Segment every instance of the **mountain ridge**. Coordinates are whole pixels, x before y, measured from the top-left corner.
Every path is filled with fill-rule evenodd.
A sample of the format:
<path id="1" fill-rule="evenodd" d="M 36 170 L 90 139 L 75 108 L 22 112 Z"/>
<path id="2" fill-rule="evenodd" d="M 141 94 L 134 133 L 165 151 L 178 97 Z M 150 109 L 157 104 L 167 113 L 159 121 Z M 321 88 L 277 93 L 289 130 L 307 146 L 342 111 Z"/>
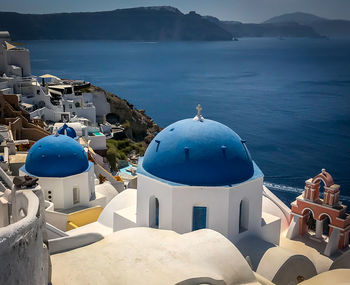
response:
<path id="1" fill-rule="evenodd" d="M 0 30 L 8 30 L 14 39 L 99 39 L 147 41 L 160 40 L 202 40 L 206 41 L 227 40 L 231 40 L 231 36 L 227 31 L 203 18 L 198 14 L 191 12 L 187 14 L 181 13 L 178 9 L 171 7 L 141 7 L 137 8 L 117 9 L 112 11 L 94 12 L 57 13 L 53 14 L 23 14 L 11 12 L 0 12 Z"/>
<path id="2" fill-rule="evenodd" d="M 141 41 L 228 41 L 240 37 L 302 37 L 313 38 L 336 37 L 350 37 L 350 21 L 344 20 L 332 20 L 301 12 L 289 13 L 273 17 L 261 23 L 244 23 L 237 21 L 224 21 L 212 16 L 202 16 L 192 11 L 187 14 L 182 13 L 179 9 L 171 6 L 150 6 L 144 7 L 130 8 L 96 12 L 82 12 L 39 14 L 24 14 L 13 12 L 0 12 L 0 30 L 8 30 L 14 39 L 27 40 L 47 39 L 52 40 L 56 39 L 75 40 L 118 40 Z"/>
<path id="3" fill-rule="evenodd" d="M 329 37 L 350 37 L 350 20 L 334 19 L 329 19 L 313 15 L 314 14 L 299 12 L 295 12 L 293 13 L 289 13 L 278 16 L 273 17 L 262 23 L 267 24 L 276 24 L 289 23 L 293 22 L 299 24 L 306 25 L 312 28 L 316 32 L 322 36 Z"/>

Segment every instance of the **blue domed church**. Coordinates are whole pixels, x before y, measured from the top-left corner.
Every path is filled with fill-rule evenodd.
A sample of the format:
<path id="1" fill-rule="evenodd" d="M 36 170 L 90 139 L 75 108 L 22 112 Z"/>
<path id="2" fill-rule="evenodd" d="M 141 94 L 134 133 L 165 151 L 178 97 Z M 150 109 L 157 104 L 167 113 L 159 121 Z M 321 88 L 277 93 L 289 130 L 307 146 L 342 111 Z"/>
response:
<path id="1" fill-rule="evenodd" d="M 204 228 L 209 228 L 219 232 L 235 243 L 244 236 L 253 234 L 261 237 L 265 240 L 278 244 L 281 222 L 278 218 L 262 212 L 263 182 L 263 173 L 252 159 L 245 141 L 230 128 L 218 122 L 203 118 L 200 112 L 200 106 L 198 106 L 198 114 L 193 118 L 181 120 L 170 125 L 160 132 L 153 140 L 148 147 L 143 158 L 139 158 L 137 190 L 133 211 L 128 203 L 130 208 L 115 212 L 114 219 L 114 230 L 120 230 L 132 226 L 143 226 L 164 229 L 173 230 L 179 233 L 184 233 Z"/>
<path id="2" fill-rule="evenodd" d="M 25 165 L 20 168 L 20 174 L 33 176 L 39 178 L 39 183 L 44 191 L 45 200 L 53 202 L 55 209 L 67 209 L 77 205 L 87 205 L 95 196 L 94 173 L 93 164 L 89 161 L 86 153 L 81 145 L 68 135 L 63 135 L 58 134 L 45 137 L 38 141 L 33 145 L 28 153 Z"/>

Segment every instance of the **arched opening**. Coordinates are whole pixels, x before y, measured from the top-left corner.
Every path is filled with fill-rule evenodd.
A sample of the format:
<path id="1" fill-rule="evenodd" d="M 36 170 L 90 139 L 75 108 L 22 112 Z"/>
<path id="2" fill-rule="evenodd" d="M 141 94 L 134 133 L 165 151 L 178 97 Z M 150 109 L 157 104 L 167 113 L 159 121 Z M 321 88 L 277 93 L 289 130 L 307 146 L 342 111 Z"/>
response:
<path id="1" fill-rule="evenodd" d="M 320 183 L 319 193 L 319 197 L 320 199 L 324 199 L 324 187 L 326 184 L 324 180 L 321 178 L 319 177 L 313 181 L 313 183 L 317 182 Z"/>
<path id="2" fill-rule="evenodd" d="M 78 204 L 80 201 L 80 190 L 78 186 L 74 186 L 73 189 L 73 204 Z"/>
<path id="3" fill-rule="evenodd" d="M 330 217 L 326 214 L 322 214 L 321 216 L 320 214 L 320 220 L 321 220 L 323 224 L 323 228 L 322 233 L 324 235 L 329 236 L 329 226 L 331 223 Z"/>
<path id="4" fill-rule="evenodd" d="M 310 231 L 314 233 L 316 230 L 316 221 L 315 219 L 312 211 L 308 209 L 303 210 L 308 212 L 307 224 L 308 230 L 309 231 Z"/>
<path id="5" fill-rule="evenodd" d="M 205 228 L 207 227 L 207 207 L 199 206 L 194 206 L 193 208 L 193 212 L 192 229 L 193 231 Z"/>
<path id="6" fill-rule="evenodd" d="M 241 200 L 239 208 L 239 233 L 246 232 L 244 231 L 248 230 L 249 220 L 249 203 L 247 200 L 243 199 L 244 200 Z"/>
<path id="7" fill-rule="evenodd" d="M 159 228 L 159 200 L 155 196 L 151 196 L 149 202 L 149 226 L 153 228 Z"/>

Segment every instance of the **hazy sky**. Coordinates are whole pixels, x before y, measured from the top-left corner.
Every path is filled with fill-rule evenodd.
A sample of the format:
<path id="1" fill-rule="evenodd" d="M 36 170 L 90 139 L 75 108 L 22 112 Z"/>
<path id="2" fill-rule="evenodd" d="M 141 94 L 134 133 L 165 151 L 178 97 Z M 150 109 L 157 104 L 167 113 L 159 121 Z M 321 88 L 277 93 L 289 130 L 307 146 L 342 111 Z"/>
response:
<path id="1" fill-rule="evenodd" d="M 312 13 L 319 16 L 336 19 L 350 19 L 350 0 L 171 0 L 80 0 L 0 0 L 0 11 L 14 11 L 22 13 L 44 13 L 90 11 L 96 11 L 111 10 L 119 8 L 146 6 L 168 5 L 176 7 L 185 13 L 193 10 L 202 15 L 212 15 L 224 20 L 236 20 L 244 22 L 260 22 L 277 15 L 298 11 Z"/>

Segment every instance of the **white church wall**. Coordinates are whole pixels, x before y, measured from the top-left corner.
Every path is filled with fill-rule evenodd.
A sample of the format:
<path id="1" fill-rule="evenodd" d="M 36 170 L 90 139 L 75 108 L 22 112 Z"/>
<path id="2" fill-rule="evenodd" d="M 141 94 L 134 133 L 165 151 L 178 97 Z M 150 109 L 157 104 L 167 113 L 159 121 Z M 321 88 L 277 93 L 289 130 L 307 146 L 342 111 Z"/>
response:
<path id="1" fill-rule="evenodd" d="M 90 193 L 89 186 L 88 173 L 87 172 L 83 172 L 83 173 L 63 178 L 61 178 L 63 181 L 64 192 L 65 198 L 65 203 L 64 208 L 70 208 L 75 206 L 80 205 L 88 204 L 90 199 Z M 74 197 L 73 188 L 77 189 L 77 197 L 76 201 L 74 201 Z"/>
<path id="2" fill-rule="evenodd" d="M 229 231 L 228 238 L 233 242 L 237 241 L 243 236 L 245 232 L 249 232 L 249 234 L 259 234 L 261 229 L 262 201 L 263 177 L 236 185 L 235 185 L 230 189 L 229 208 L 229 218 L 228 225 Z M 242 215 L 240 215 L 240 204 L 243 200 L 242 209 Z M 242 219 L 241 224 L 245 225 L 240 230 L 240 218 Z"/>
<path id="3" fill-rule="evenodd" d="M 228 233 L 228 215 L 229 187 L 205 187 L 183 186 L 172 186 L 173 202 L 173 230 L 181 234 L 192 231 L 193 221 L 193 207 L 195 206 L 206 207 L 207 218 L 206 219 L 206 224 L 207 228 L 217 231 L 226 236 Z"/>
<path id="4" fill-rule="evenodd" d="M 256 236 L 271 235 L 265 239 L 272 240 L 276 240 L 276 233 L 279 234 L 278 223 L 266 226 L 262 232 L 262 199 L 263 177 L 236 185 L 232 187 L 204 187 L 182 186 L 173 186 L 143 175 L 139 173 L 138 180 L 137 211 L 137 224 L 140 226 L 153 226 L 150 222 L 150 218 L 155 220 L 154 207 L 150 206 L 150 201 L 151 197 L 159 199 L 159 228 L 164 229 L 171 229 L 179 233 L 184 233 L 192 231 L 193 215 L 193 207 L 196 206 L 206 207 L 207 214 L 206 227 L 219 232 L 234 242 L 247 235 L 258 235 Z M 240 204 L 243 201 L 242 213 L 240 210 Z"/>
<path id="5" fill-rule="evenodd" d="M 150 198 L 153 197 L 157 198 L 159 202 L 159 229 L 172 229 L 172 196 L 171 192 L 172 190 L 170 185 L 163 183 L 143 175 L 139 173 L 138 178 L 138 184 L 137 207 L 137 224 L 140 226 L 145 226 L 149 227 L 150 225 L 149 219 L 150 215 L 149 207 L 150 205 Z"/>
<path id="6" fill-rule="evenodd" d="M 63 190 L 63 183 L 61 179 L 60 178 L 50 177 L 39 177 L 39 181 L 38 182 L 41 187 L 43 191 L 45 200 L 48 200 L 54 203 L 54 208 L 56 209 L 63 208 L 65 201 Z M 19 170 L 19 175 L 27 175 L 27 173 L 21 172 L 23 171 Z M 51 196 L 51 199 L 48 197 Z M 48 192 L 51 191 L 51 193 Z"/>
<path id="7" fill-rule="evenodd" d="M 44 192 L 45 199 L 51 201 L 54 205 L 54 209 L 67 209 L 79 205 L 89 205 L 90 198 L 91 196 L 91 192 L 94 191 L 94 176 L 93 165 L 88 172 L 84 172 L 79 174 L 65 177 L 39 177 L 39 184 L 42 188 Z M 73 202 L 73 190 L 74 186 L 78 188 L 78 198 L 79 202 L 75 204 Z M 27 175 L 27 174 L 20 171 L 20 175 Z M 51 196 L 51 199 L 48 197 Z"/>

